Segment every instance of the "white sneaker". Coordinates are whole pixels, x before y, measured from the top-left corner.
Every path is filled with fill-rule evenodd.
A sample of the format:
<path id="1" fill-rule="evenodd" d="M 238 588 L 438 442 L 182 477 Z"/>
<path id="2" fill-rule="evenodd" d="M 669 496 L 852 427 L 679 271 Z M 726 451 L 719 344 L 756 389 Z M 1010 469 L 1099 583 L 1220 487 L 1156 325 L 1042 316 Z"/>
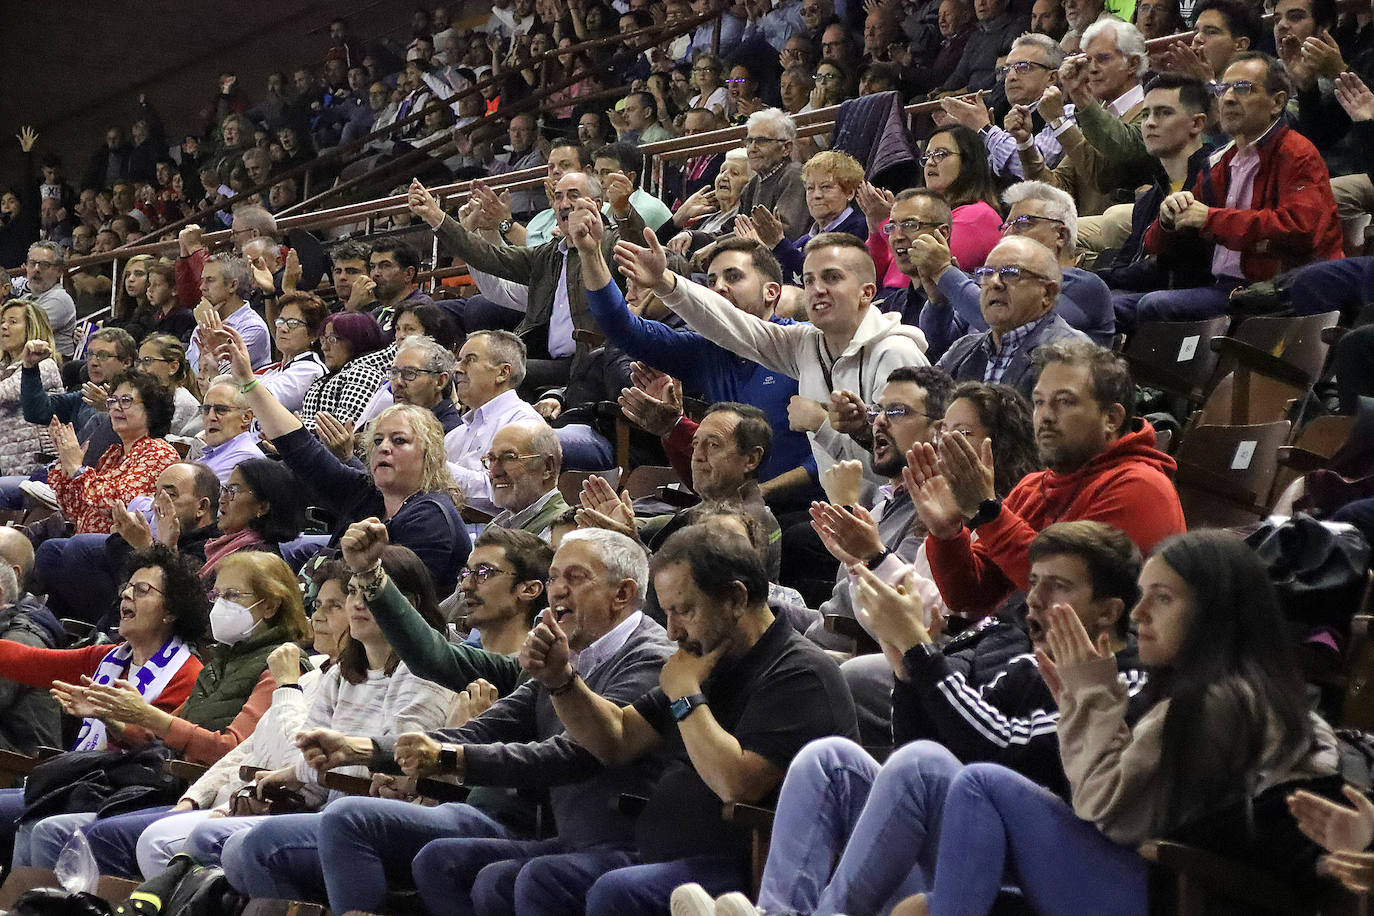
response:
<path id="1" fill-rule="evenodd" d="M 717 898 L 715 902 L 714 916 L 761 916 L 762 912 L 751 903 L 747 896 L 739 892 L 730 892 Z"/>
<path id="2" fill-rule="evenodd" d="M 19 487 L 21 491 L 31 497 L 38 502 L 55 510 L 60 509 L 55 493 L 52 487 L 41 481 L 27 480 L 20 483 Z"/>
<path id="3" fill-rule="evenodd" d="M 670 910 L 671 916 L 714 916 L 716 909 L 715 902 L 702 886 L 696 883 L 689 883 L 677 887 L 672 893 L 670 899 Z"/>

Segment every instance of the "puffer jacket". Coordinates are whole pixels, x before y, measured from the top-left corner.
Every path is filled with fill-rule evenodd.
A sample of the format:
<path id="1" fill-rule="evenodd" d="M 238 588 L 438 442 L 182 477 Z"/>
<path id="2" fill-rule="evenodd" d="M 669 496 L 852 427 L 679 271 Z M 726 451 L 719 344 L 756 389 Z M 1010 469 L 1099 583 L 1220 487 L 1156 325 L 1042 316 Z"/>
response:
<path id="1" fill-rule="evenodd" d="M 56 451 L 46 427 L 25 422 L 22 416 L 20 399 L 22 362 L 16 361 L 0 370 L 0 475 L 28 475 L 39 462 L 39 455 Z M 44 391 L 51 393 L 62 392 L 61 371 L 53 359 L 43 359 L 38 368 Z"/>

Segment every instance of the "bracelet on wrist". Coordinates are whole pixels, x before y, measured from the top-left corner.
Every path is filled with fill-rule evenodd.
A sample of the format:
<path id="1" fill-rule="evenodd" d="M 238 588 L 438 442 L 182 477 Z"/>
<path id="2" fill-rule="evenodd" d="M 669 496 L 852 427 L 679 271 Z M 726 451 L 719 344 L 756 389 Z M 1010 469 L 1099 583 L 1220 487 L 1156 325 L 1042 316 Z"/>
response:
<path id="1" fill-rule="evenodd" d="M 247 394 L 259 386 L 261 383 L 260 379 L 255 377 L 250 381 L 239 388 L 240 394 Z"/>
<path id="2" fill-rule="evenodd" d="M 573 689 L 580 677 L 575 668 L 566 682 L 558 687 L 548 689 L 549 695 L 553 697 L 560 697 L 570 693 Z"/>

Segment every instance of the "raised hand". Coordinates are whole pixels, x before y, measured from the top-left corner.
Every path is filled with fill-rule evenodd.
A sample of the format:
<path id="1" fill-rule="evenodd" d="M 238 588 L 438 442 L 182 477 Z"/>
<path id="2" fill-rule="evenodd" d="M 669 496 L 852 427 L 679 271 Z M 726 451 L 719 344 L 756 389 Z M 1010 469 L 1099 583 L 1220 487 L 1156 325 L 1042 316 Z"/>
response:
<path id="1" fill-rule="evenodd" d="M 1078 615 L 1070 605 L 1061 602 L 1051 606 L 1046 613 L 1048 628 L 1046 634 L 1049 652 L 1058 671 L 1079 666 L 1089 662 L 1111 657 L 1110 634 L 1105 631 L 1100 634 L 1095 645 Z"/>
<path id="2" fill-rule="evenodd" d="M 22 152 L 27 153 L 31 152 L 38 138 L 38 134 L 31 125 L 22 126 L 16 136 Z"/>
<path id="3" fill-rule="evenodd" d="M 667 244 L 667 249 L 678 253 L 686 257 L 690 252 L 692 237 L 691 233 L 687 231 L 683 231 L 678 233 L 671 238 Z"/>
<path id="4" fill-rule="evenodd" d="M 776 246 L 784 237 L 784 227 L 777 209 L 771 210 L 761 205 L 756 205 L 752 210 L 750 215 L 757 238 L 760 242 L 770 249 Z"/>
<path id="5" fill-rule="evenodd" d="M 123 501 L 115 500 L 110 505 L 114 533 L 118 534 L 135 550 L 145 549 L 153 544 L 154 540 L 152 532 L 142 513 L 131 513 Z"/>
<path id="6" fill-rule="evenodd" d="M 626 216 L 630 209 L 630 197 L 634 190 L 634 186 L 623 172 L 615 171 L 606 176 L 602 181 L 603 192 L 615 215 L 620 216 Z"/>
<path id="7" fill-rule="evenodd" d="M 894 587 L 884 582 L 863 564 L 856 563 L 849 566 L 851 574 L 857 577 L 856 596 L 858 600 L 855 617 L 884 646 L 890 645 L 901 655 L 914 646 L 931 642 L 932 638 L 923 622 L 924 604 L 909 580 Z"/>
<path id="8" fill-rule="evenodd" d="M 1336 99 L 1353 121 L 1374 121 L 1374 94 L 1356 73 L 1352 72 L 1341 73 L 1336 79 L 1335 92 Z"/>
<path id="9" fill-rule="evenodd" d="M 941 109 L 955 121 L 975 131 L 991 124 L 991 116 L 988 108 L 983 99 L 983 94 L 981 90 L 971 96 L 962 98 L 954 97 L 947 97 L 940 100 Z"/>
<path id="10" fill-rule="evenodd" d="M 820 473 L 820 482 L 829 502 L 837 506 L 855 506 L 860 504 L 863 478 L 863 463 L 857 460 L 851 459 L 836 462 Z"/>
<path id="11" fill-rule="evenodd" d="M 160 490 L 153 496 L 153 509 L 156 522 L 156 541 L 175 550 L 181 534 L 181 522 L 171 497 L 165 490 Z"/>
<path id="12" fill-rule="evenodd" d="M 674 215 L 674 222 L 683 227 L 692 220 L 719 211 L 719 207 L 716 197 L 714 187 L 707 186 L 699 189 L 683 201 Z"/>
<path id="13" fill-rule="evenodd" d="M 789 402 L 788 409 L 789 428 L 795 431 L 804 432 L 814 432 L 820 429 L 829 416 L 829 409 L 828 405 L 816 400 L 798 395 L 793 395 Z"/>
<path id="14" fill-rule="evenodd" d="M 353 572 L 360 573 L 372 568 L 380 559 L 389 542 L 389 533 L 382 521 L 376 517 L 370 517 L 350 525 L 340 540 L 340 546 L 345 562 Z"/>
<path id="15" fill-rule="evenodd" d="M 663 437 L 672 432 L 683 415 L 683 403 L 680 385 L 676 380 L 669 378 L 667 383 L 661 390 L 661 397 L 656 397 L 640 386 L 622 389 L 618 403 L 625 415 L 633 423 L 653 435 Z"/>
<path id="16" fill-rule="evenodd" d="M 943 540 L 956 538 L 962 530 L 964 518 L 948 481 L 940 469 L 935 448 L 929 443 L 916 443 L 907 454 L 907 466 L 902 470 L 903 483 L 911 497 L 918 516 L 930 535 Z"/>
<path id="17" fill-rule="evenodd" d="M 864 563 L 880 554 L 884 548 L 878 533 L 877 523 L 868 511 L 861 506 L 854 506 L 852 510 L 825 502 L 812 502 L 810 510 L 811 526 L 832 556 L 847 566 L 857 563 Z"/>
<path id="18" fill-rule="evenodd" d="M 299 646 L 292 642 L 287 642 L 280 645 L 270 653 L 267 659 L 268 668 L 274 680 L 279 687 L 298 684 L 300 677 L 300 665 L 301 651 Z"/>
<path id="19" fill-rule="evenodd" d="M 411 214 L 422 220 L 432 228 L 437 228 L 442 222 L 444 218 L 444 212 L 438 200 L 416 179 L 412 180 L 407 192 L 407 204 Z"/>
<path id="20" fill-rule="evenodd" d="M 79 685 L 54 680 L 50 689 L 50 694 L 58 703 L 66 714 L 79 718 L 97 718 L 97 707 L 87 699 L 85 688 Z"/>
<path id="21" fill-rule="evenodd" d="M 991 440 L 985 438 L 977 448 L 961 433 L 956 431 L 942 437 L 938 451 L 938 458 L 943 476 L 948 480 L 954 497 L 964 517 L 970 517 L 976 514 L 981 503 L 995 497 L 993 456 Z"/>
<path id="22" fill-rule="evenodd" d="M 1063 94 L 1076 104 L 1092 104 L 1096 102 L 1088 86 L 1088 65 L 1086 55 L 1077 55 L 1069 58 L 1061 65 L 1059 72 L 1059 83 L 1062 88 Z"/>
<path id="23" fill-rule="evenodd" d="M 73 476 L 82 465 L 83 451 L 77 439 L 75 431 L 71 424 L 63 423 L 54 416 L 50 422 L 48 428 L 61 466 L 68 476 Z"/>
<path id="24" fill-rule="evenodd" d="M 455 728 L 460 727 L 480 715 L 493 705 L 500 696 L 497 688 L 484 679 L 477 679 L 469 684 L 464 690 L 456 693 L 444 727 Z"/>
<path id="25" fill-rule="evenodd" d="M 1065 113 L 1064 94 L 1057 86 L 1051 85 L 1044 90 L 1038 107 L 1038 111 L 1044 121 L 1048 123 L 1063 117 Z"/>
<path id="26" fill-rule="evenodd" d="M 499 192 L 493 191 L 485 181 L 476 180 L 472 183 L 471 194 L 471 199 L 476 201 L 486 218 L 491 224 L 493 228 L 500 223 L 512 219 L 511 200 L 510 192 L 505 190 Z M 548 198 L 553 199 L 552 192 Z"/>
<path id="27" fill-rule="evenodd" d="M 1015 105 L 1008 112 L 1004 119 L 1003 128 L 1020 144 L 1024 144 L 1030 141 L 1032 134 L 1032 113 L 1029 107 L 1024 105 Z"/>
<path id="28" fill-rule="evenodd" d="M 315 436 L 340 462 L 345 462 L 352 456 L 354 448 L 354 436 L 352 430 L 328 413 L 322 411 L 315 415 L 316 425 Z"/>
<path id="29" fill-rule="evenodd" d="M 520 651 L 519 659 L 521 667 L 536 681 L 546 688 L 558 688 L 568 683 L 573 674 L 567 637 L 559 625 L 554 613 L 551 608 L 528 635 Z"/>
<path id="30" fill-rule="evenodd" d="M 731 637 L 727 638 L 706 654 L 696 655 L 681 647 L 665 662 L 660 672 L 660 686 L 671 701 L 703 692 L 701 685 L 711 674 L 719 660 L 731 646 Z"/>
<path id="31" fill-rule="evenodd" d="M 23 366 L 27 368 L 37 368 L 42 361 L 51 357 L 51 348 L 47 341 L 40 339 L 30 339 L 25 345 L 22 356 Z"/>
<path id="32" fill-rule="evenodd" d="M 1172 43 L 1165 52 L 1165 59 L 1170 71 L 1182 73 L 1200 79 L 1205 83 L 1213 79 L 1213 72 L 1211 67 L 1203 57 L 1189 44 L 1180 40 Z"/>
<path id="33" fill-rule="evenodd" d="M 288 250 L 283 273 L 282 286 L 284 292 L 296 292 L 303 273 L 303 269 L 296 250 L 293 248 Z"/>
<path id="34" fill-rule="evenodd" d="M 638 541 L 633 504 L 627 490 L 618 494 L 605 479 L 599 476 L 593 476 L 584 481 L 580 496 L 580 507 L 574 515 L 579 527 L 598 527 L 616 531 Z"/>
<path id="35" fill-rule="evenodd" d="M 908 257 L 914 263 L 922 280 L 932 284 L 938 281 L 941 275 L 953 265 L 953 256 L 948 240 L 939 232 L 929 232 L 917 236 L 912 240 Z"/>
<path id="36" fill-rule="evenodd" d="M 596 251 L 599 258 L 599 250 L 604 234 L 604 227 L 600 210 L 594 200 L 588 198 L 576 200 L 568 219 L 568 229 L 573 245 L 581 252 L 588 254 Z"/>
<path id="37" fill-rule="evenodd" d="M 1374 803 L 1362 792 L 1354 786 L 1346 785 L 1342 792 L 1354 806 L 1346 806 L 1306 790 L 1297 791 L 1288 796 L 1287 802 L 1300 830 L 1315 843 L 1330 852 L 1363 852 L 1374 840 Z"/>
<path id="38" fill-rule="evenodd" d="M 617 243 L 614 250 L 616 263 L 624 276 L 635 281 L 639 286 L 662 293 L 671 291 L 676 282 L 672 274 L 665 275 L 667 268 L 666 255 L 654 232 L 646 227 L 644 237 L 647 247 L 640 246 L 623 239 Z M 661 284 L 667 284 L 663 290 L 657 289 Z"/>
<path id="39" fill-rule="evenodd" d="M 1307 38 L 1303 43 L 1301 55 L 1313 68 L 1318 75 L 1330 79 L 1334 79 L 1347 69 L 1338 44 L 1326 29 L 1322 29 L 1320 33 Z"/>
<path id="40" fill-rule="evenodd" d="M 236 329 L 227 326 L 222 328 L 223 340 L 214 350 L 216 360 L 221 364 L 228 362 L 230 369 L 230 373 L 241 386 L 246 385 L 254 379 L 251 361 L 246 345 Z"/>
<path id="41" fill-rule="evenodd" d="M 95 684 L 89 677 L 83 676 L 86 699 L 95 710 L 95 715 L 101 719 L 134 725 L 144 724 L 153 708 L 139 693 L 136 687 L 126 680 L 117 680 L 109 685 Z"/>
<path id="42" fill-rule="evenodd" d="M 895 200 L 895 194 L 865 181 L 859 187 L 854 200 L 865 216 L 870 232 L 876 231 L 877 227 L 890 217 L 891 209 Z"/>

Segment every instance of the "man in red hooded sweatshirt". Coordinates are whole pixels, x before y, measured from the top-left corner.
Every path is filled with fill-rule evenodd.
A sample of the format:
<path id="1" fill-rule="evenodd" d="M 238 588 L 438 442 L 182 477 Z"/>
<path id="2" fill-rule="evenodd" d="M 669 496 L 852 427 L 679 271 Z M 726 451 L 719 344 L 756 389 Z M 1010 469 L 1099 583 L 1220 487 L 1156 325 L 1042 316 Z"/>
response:
<path id="1" fill-rule="evenodd" d="M 911 450 L 905 478 L 917 511 L 929 532 L 925 547 L 935 582 L 950 609 L 975 620 L 991 612 L 1010 592 L 1028 590 L 1028 548 L 1037 533 L 1056 521 L 1097 520 L 1123 530 L 1145 554 L 1159 541 L 1187 528 L 1171 476 L 1175 461 L 1155 448 L 1155 430 L 1146 422 L 1134 417 L 1134 385 L 1126 364 L 1111 351 L 1085 341 L 1065 341 L 1041 346 L 1034 356 L 1039 375 L 1032 394 L 1038 453 L 1048 469 L 1026 475 L 1002 501 L 993 491 L 993 459 L 990 442 L 972 443 L 956 432 L 943 436 L 938 452 L 927 443 Z"/>

